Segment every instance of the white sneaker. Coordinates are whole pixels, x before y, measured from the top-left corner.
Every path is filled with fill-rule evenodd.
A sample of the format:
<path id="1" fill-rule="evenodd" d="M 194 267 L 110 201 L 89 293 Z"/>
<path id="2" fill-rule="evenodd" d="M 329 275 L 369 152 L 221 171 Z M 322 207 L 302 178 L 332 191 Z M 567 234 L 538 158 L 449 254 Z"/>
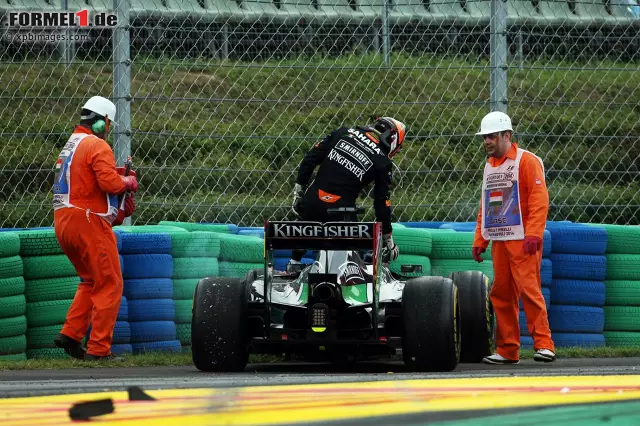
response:
<path id="1" fill-rule="evenodd" d="M 555 353 L 550 350 L 546 349 L 540 349 L 534 354 L 533 358 L 535 361 L 542 362 L 551 362 L 555 361 L 556 357 Z"/>
<path id="2" fill-rule="evenodd" d="M 505 365 L 507 364 L 512 365 L 519 364 L 519 360 L 514 360 L 508 359 L 496 353 L 493 353 L 495 354 L 483 358 L 483 362 L 487 364 L 496 364 Z"/>

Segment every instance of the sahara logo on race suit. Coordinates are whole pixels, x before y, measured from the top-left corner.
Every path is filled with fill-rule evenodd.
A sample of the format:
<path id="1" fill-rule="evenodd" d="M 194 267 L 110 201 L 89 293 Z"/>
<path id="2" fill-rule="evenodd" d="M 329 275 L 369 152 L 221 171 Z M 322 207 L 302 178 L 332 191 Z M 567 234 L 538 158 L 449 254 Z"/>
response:
<path id="1" fill-rule="evenodd" d="M 366 224 L 356 224 L 352 225 L 346 224 L 327 224 L 323 225 L 317 224 L 299 224 L 273 223 L 273 238 L 280 238 L 302 237 L 317 238 L 338 238 L 342 237 L 353 238 L 373 238 L 373 230 L 372 225 Z"/>
<path id="2" fill-rule="evenodd" d="M 381 155 L 382 153 L 379 147 L 369 138 L 358 130 L 354 129 L 348 129 L 348 133 L 364 144 L 374 152 Z"/>

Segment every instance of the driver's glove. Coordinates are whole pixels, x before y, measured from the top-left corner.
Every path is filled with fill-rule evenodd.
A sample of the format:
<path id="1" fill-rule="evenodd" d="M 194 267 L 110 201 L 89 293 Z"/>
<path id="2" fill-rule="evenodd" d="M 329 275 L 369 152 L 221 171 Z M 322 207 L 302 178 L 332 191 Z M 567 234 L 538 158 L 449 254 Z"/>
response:
<path id="1" fill-rule="evenodd" d="M 384 234 L 382 237 L 383 241 L 383 245 L 382 256 L 383 260 L 389 262 L 393 261 L 397 259 L 399 255 L 399 248 L 394 242 L 391 234 Z"/>
<path id="2" fill-rule="evenodd" d="M 302 212 L 301 208 L 302 206 L 302 202 L 305 191 L 305 187 L 297 183 L 296 183 L 294 187 L 294 197 L 292 205 L 292 210 L 296 216 L 300 217 Z"/>

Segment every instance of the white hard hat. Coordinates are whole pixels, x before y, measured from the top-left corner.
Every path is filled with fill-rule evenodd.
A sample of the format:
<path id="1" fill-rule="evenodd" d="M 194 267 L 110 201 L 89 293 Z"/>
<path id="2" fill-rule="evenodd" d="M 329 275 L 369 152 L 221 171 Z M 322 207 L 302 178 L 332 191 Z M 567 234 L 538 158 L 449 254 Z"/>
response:
<path id="1" fill-rule="evenodd" d="M 91 111 L 101 116 L 109 119 L 112 123 L 117 124 L 114 120 L 116 113 L 116 107 L 114 103 L 107 99 L 103 97 L 99 96 L 93 96 L 84 104 L 83 108 Z"/>
<path id="2" fill-rule="evenodd" d="M 476 133 L 476 135 L 484 135 L 510 130 L 508 131 L 513 131 L 510 117 L 506 114 L 498 111 L 495 111 L 488 114 L 482 119 L 480 132 Z"/>

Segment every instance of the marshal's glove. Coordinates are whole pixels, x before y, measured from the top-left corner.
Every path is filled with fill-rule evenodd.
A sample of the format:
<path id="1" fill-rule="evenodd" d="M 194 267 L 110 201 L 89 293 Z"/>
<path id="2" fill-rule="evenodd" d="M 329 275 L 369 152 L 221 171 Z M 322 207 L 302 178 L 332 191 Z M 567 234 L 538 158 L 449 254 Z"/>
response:
<path id="1" fill-rule="evenodd" d="M 382 235 L 383 245 L 382 254 L 382 258 L 384 262 L 389 262 L 393 261 L 397 259 L 399 255 L 399 248 L 394 242 L 390 233 Z"/>
<path id="2" fill-rule="evenodd" d="M 296 183 L 294 187 L 292 210 L 296 216 L 301 217 L 302 209 L 302 203 L 303 197 L 305 193 L 305 187 L 297 183 Z"/>

